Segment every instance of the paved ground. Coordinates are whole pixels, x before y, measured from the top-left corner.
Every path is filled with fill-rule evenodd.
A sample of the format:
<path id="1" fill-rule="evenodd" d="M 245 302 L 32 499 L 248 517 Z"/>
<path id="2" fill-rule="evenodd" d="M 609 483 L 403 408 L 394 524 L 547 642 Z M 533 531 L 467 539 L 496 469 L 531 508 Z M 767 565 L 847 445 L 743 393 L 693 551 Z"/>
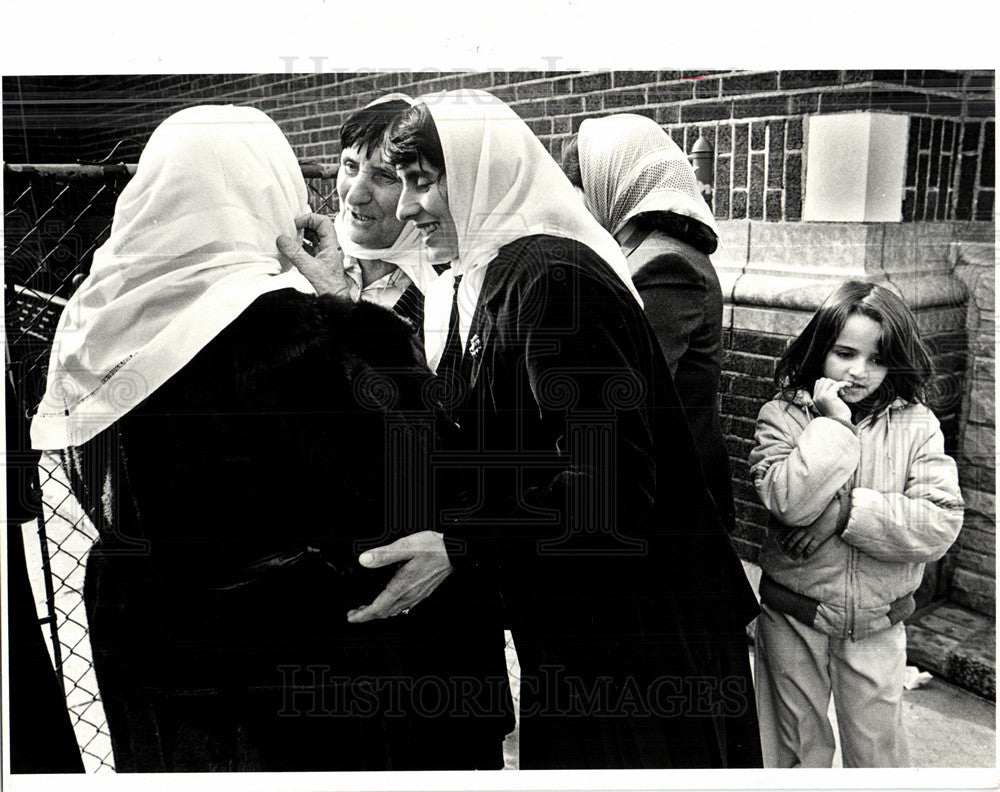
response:
<path id="1" fill-rule="evenodd" d="M 904 721 L 914 767 L 988 768 L 997 766 L 996 745 L 996 715 L 993 703 L 938 678 L 933 678 L 924 687 L 904 692 Z M 507 769 L 517 769 L 517 737 L 516 732 L 505 741 L 505 757 Z M 838 749 L 833 767 L 842 767 Z M 513 664 L 512 675 L 516 672 L 516 658 L 509 658 Z M 831 704 L 831 719 L 836 725 L 836 718 Z"/>
<path id="2" fill-rule="evenodd" d="M 917 767 L 993 767 L 997 766 L 996 745 L 996 717 L 994 704 L 940 679 L 933 679 L 926 687 L 906 692 L 904 696 L 904 718 L 913 764 Z"/>

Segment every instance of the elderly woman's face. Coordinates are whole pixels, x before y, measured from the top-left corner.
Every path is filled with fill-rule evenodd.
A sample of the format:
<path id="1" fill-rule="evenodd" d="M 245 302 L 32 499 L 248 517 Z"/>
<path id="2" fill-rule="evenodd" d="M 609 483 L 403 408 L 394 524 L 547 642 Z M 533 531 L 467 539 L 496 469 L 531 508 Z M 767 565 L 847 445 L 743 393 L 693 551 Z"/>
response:
<path id="1" fill-rule="evenodd" d="M 397 218 L 402 221 L 412 220 L 421 234 L 424 246 L 440 261 L 453 260 L 459 256 L 457 229 L 450 211 L 445 174 L 422 159 L 396 169 L 402 183 L 402 190 L 397 208 Z"/>
<path id="2" fill-rule="evenodd" d="M 396 218 L 395 212 L 401 188 L 394 169 L 383 162 L 381 153 L 377 148 L 366 155 L 357 145 L 343 151 L 337 177 L 337 191 L 348 235 L 354 243 L 371 248 L 389 248 L 395 242 L 405 224 Z"/>

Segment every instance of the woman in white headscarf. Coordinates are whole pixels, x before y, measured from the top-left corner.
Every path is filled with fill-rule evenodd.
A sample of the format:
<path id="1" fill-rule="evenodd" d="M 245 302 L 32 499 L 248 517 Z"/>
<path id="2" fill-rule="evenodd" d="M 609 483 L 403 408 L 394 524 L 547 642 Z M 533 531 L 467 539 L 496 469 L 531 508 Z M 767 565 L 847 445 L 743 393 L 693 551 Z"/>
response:
<path id="1" fill-rule="evenodd" d="M 400 680 L 455 678 L 477 655 L 455 636 L 453 613 L 439 605 L 378 625 L 349 625 L 344 616 L 376 586 L 356 564 L 356 552 L 386 539 L 386 530 L 408 532 L 423 519 L 405 493 L 388 487 L 387 461 L 405 478 L 419 479 L 435 416 L 422 406 L 430 376 L 413 347 L 410 326 L 379 306 L 315 296 L 304 276 L 280 263 L 274 238 L 295 235 L 294 218 L 307 210 L 306 188 L 292 150 L 275 124 L 257 109 L 197 106 L 172 115 L 154 132 L 117 204 L 110 238 L 95 254 L 91 273 L 67 304 L 55 335 L 45 396 L 32 425 L 32 443 L 39 449 L 61 449 L 73 490 L 101 534 L 87 561 L 85 600 L 98 680 L 119 771 L 422 769 L 497 767 L 505 719 L 461 717 L 479 701 L 430 714 Z M 456 753 L 448 744 L 476 730 L 490 738 L 468 753 Z"/>
<path id="2" fill-rule="evenodd" d="M 718 230 L 686 156 L 668 134 L 653 120 L 639 115 L 623 114 L 585 120 L 563 156 L 563 167 L 571 181 L 582 189 L 592 214 L 622 247 L 635 285 L 644 300 L 645 310 L 665 355 L 694 436 L 698 438 L 698 452 L 708 484 L 728 531 L 735 529 L 735 513 L 729 461 L 719 418 L 718 399 L 722 360 L 722 294 L 718 278 L 709 256 L 718 245 Z"/>
<path id="3" fill-rule="evenodd" d="M 661 351 L 645 317 L 617 242 L 590 216 L 554 160 L 511 108 L 483 91 L 460 91 L 425 97 L 389 129 L 386 156 L 404 180 L 398 215 L 415 223 L 429 252 L 452 260 L 452 267 L 427 289 L 424 339 L 429 363 L 448 384 L 447 399 L 463 434 L 452 450 L 451 463 L 468 477 L 451 481 L 456 503 L 441 525 L 443 544 L 427 535 L 423 554 L 495 585 L 503 601 L 521 664 L 520 767 L 525 768 L 707 767 L 728 765 L 724 735 L 728 718 L 752 718 L 752 690 L 728 690 L 716 649 L 737 639 L 757 607 L 704 483 L 691 436 Z M 355 618 L 377 618 L 394 593 L 387 591 Z M 372 559 L 400 557 L 391 548 L 371 552 Z M 703 681 L 708 698 L 697 701 L 695 679 Z"/>

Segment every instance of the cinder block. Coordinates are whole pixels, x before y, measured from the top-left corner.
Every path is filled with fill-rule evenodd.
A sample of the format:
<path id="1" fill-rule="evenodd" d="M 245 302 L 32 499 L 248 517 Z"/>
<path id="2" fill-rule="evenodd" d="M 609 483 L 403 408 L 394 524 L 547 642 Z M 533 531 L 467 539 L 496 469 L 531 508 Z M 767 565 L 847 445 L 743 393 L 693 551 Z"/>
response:
<path id="1" fill-rule="evenodd" d="M 948 671 L 948 660 L 953 649 L 957 645 L 957 641 L 938 634 L 933 631 L 914 625 L 907 625 L 907 659 L 908 663 L 933 672 L 939 675 L 946 675 Z"/>
<path id="2" fill-rule="evenodd" d="M 996 642 L 995 627 L 989 625 L 955 647 L 949 659 L 948 677 L 950 681 L 975 692 L 991 700 L 996 700 L 996 659 L 995 646 Z"/>
<path id="3" fill-rule="evenodd" d="M 996 566 L 996 559 L 995 554 L 975 551 L 968 551 L 961 549 L 951 557 L 953 561 L 955 568 L 960 568 L 986 576 L 991 576 L 995 574 Z"/>
<path id="4" fill-rule="evenodd" d="M 995 465 L 996 451 L 996 428 L 982 425 L 969 425 L 964 436 L 963 449 L 967 455 L 986 459 L 993 458 Z"/>
<path id="5" fill-rule="evenodd" d="M 995 579 L 960 568 L 954 570 L 951 597 L 954 601 L 980 613 L 995 615 Z"/>

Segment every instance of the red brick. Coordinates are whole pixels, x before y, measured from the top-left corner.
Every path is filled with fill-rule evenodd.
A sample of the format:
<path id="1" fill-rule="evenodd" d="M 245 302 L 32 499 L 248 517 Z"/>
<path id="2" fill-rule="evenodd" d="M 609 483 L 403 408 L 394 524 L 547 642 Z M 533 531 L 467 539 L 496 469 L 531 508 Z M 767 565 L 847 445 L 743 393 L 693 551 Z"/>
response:
<path id="1" fill-rule="evenodd" d="M 640 107 L 634 107 L 629 112 L 647 117 L 658 122 L 660 110 L 666 109 L 676 111 L 676 108 L 656 108 L 645 106 Z"/>
<path id="2" fill-rule="evenodd" d="M 730 211 L 732 219 L 743 219 L 747 218 L 747 193 L 745 189 L 732 190 L 731 197 L 731 209 Z"/>
<path id="3" fill-rule="evenodd" d="M 726 350 L 723 355 L 723 366 L 726 371 L 750 375 L 757 377 L 769 378 L 773 377 L 776 360 L 773 356 Z"/>
<path id="4" fill-rule="evenodd" d="M 492 79 L 489 72 L 471 72 L 460 76 L 460 84 L 462 88 L 488 90 L 492 87 Z"/>
<path id="5" fill-rule="evenodd" d="M 822 92 L 820 99 L 820 113 L 836 113 L 870 109 L 872 102 L 872 93 L 870 89 L 854 89 L 838 92 Z"/>
<path id="6" fill-rule="evenodd" d="M 722 94 L 726 96 L 734 96 L 757 93 L 771 92 L 777 90 L 777 82 L 778 76 L 776 72 L 755 73 L 741 74 L 725 77 L 721 81 Z"/>
<path id="7" fill-rule="evenodd" d="M 733 330 L 730 336 L 730 348 L 737 351 L 742 351 L 777 357 L 784 353 L 788 340 L 784 336 L 738 330 Z"/>
<path id="8" fill-rule="evenodd" d="M 553 95 L 553 86 L 551 81 L 535 81 L 535 82 L 520 84 L 514 86 L 515 95 L 518 101 L 522 101 L 538 99 L 542 97 L 549 97 Z"/>
<path id="9" fill-rule="evenodd" d="M 570 96 L 557 99 L 546 100 L 544 106 L 544 114 L 549 116 L 566 115 L 583 112 L 583 101 L 582 97 L 574 96 Z"/>
<path id="10" fill-rule="evenodd" d="M 655 108 L 655 120 L 662 125 L 677 123 L 680 121 L 680 106 L 660 106 Z"/>
<path id="11" fill-rule="evenodd" d="M 629 88 L 624 90 L 608 92 L 592 98 L 601 100 L 598 109 L 622 112 L 628 109 L 644 105 L 646 98 L 644 90 L 640 89 Z M 592 97 L 588 97 L 588 109 Z"/>
<path id="12" fill-rule="evenodd" d="M 552 128 L 554 134 L 567 134 L 571 132 L 571 117 L 559 117 L 552 120 L 553 127 Z"/>
<path id="13" fill-rule="evenodd" d="M 775 190 L 771 189 L 766 191 L 765 196 L 765 215 L 764 219 L 768 221 L 780 221 L 782 218 L 782 200 L 783 194 L 781 190 Z"/>
<path id="14" fill-rule="evenodd" d="M 647 90 L 647 96 L 649 103 L 655 104 L 664 103 L 681 102 L 691 100 L 694 96 L 694 85 L 688 81 L 684 81 L 686 82 L 661 84 L 652 86 Z"/>
<path id="15" fill-rule="evenodd" d="M 607 90 L 611 88 L 611 74 L 606 72 L 597 72 L 599 73 L 585 75 L 573 78 L 571 90 L 574 93 L 590 93 L 590 92 Z"/>
<path id="16" fill-rule="evenodd" d="M 839 84 L 841 72 L 829 70 L 825 71 L 817 70 L 799 70 L 795 71 L 784 71 L 779 74 L 779 86 L 781 90 L 822 87 Z M 855 82 L 863 81 L 862 77 L 856 74 L 850 81 Z M 871 80 L 871 72 L 867 72 L 867 79 Z"/>
<path id="17" fill-rule="evenodd" d="M 518 83 L 522 82 L 542 79 L 548 76 L 545 71 L 514 71 L 509 73 L 509 79 L 511 83 Z"/>
<path id="18" fill-rule="evenodd" d="M 960 98 L 954 97 L 927 95 L 927 102 L 928 112 L 934 115 L 951 116 L 958 116 L 963 114 L 963 104 Z"/>
<path id="19" fill-rule="evenodd" d="M 730 422 L 727 434 L 734 438 L 745 439 L 753 439 L 756 425 L 756 417 L 728 416 Z"/>
<path id="20" fill-rule="evenodd" d="M 774 394 L 775 388 L 773 382 L 768 379 L 738 375 L 733 375 L 728 391 L 734 395 L 760 399 L 762 402 L 768 400 Z M 725 378 L 726 373 L 722 374 Z"/>
<path id="21" fill-rule="evenodd" d="M 765 527 L 769 518 L 769 514 L 764 506 L 759 503 L 740 501 L 737 504 L 737 511 L 738 523 L 742 522 L 751 530 L 743 531 L 737 528 L 737 536 L 756 543 L 762 542 L 766 532 Z"/>
<path id="22" fill-rule="evenodd" d="M 718 125 L 717 142 L 717 152 L 722 153 L 726 153 L 732 151 L 732 125 L 725 123 Z"/>
<path id="23" fill-rule="evenodd" d="M 995 77 L 993 71 L 985 71 L 981 72 L 973 72 L 969 77 L 967 83 L 969 88 L 972 89 L 992 91 L 995 86 Z"/>
<path id="24" fill-rule="evenodd" d="M 871 91 L 867 109 L 883 109 L 895 112 L 911 114 L 920 114 L 928 112 L 928 97 L 924 94 L 876 88 Z M 824 93 L 824 111 L 826 112 L 826 97 Z"/>
<path id="25" fill-rule="evenodd" d="M 552 133 L 552 119 L 546 118 L 538 118 L 536 119 L 531 119 L 526 122 L 530 130 L 537 135 L 548 135 Z"/>
<path id="26" fill-rule="evenodd" d="M 799 94 L 792 94 L 787 97 L 786 110 L 787 114 L 793 116 L 800 116 L 813 114 L 818 112 L 820 95 L 817 93 L 801 93 Z"/>
<path id="27" fill-rule="evenodd" d="M 657 82 L 657 73 L 654 71 L 616 71 L 612 73 L 612 83 L 614 87 L 634 86 L 651 84 Z"/>
<path id="28" fill-rule="evenodd" d="M 987 190 L 983 189 L 977 194 L 975 209 L 973 219 L 980 221 L 989 221 L 993 219 L 995 194 L 993 190 Z"/>
<path id="29" fill-rule="evenodd" d="M 873 79 L 877 81 L 884 82 L 903 84 L 905 79 L 904 71 L 900 70 L 877 70 L 873 72 Z"/>
<path id="30" fill-rule="evenodd" d="M 694 98 L 701 99 L 718 98 L 722 96 L 722 81 L 718 79 L 705 79 L 693 81 L 694 93 Z"/>

